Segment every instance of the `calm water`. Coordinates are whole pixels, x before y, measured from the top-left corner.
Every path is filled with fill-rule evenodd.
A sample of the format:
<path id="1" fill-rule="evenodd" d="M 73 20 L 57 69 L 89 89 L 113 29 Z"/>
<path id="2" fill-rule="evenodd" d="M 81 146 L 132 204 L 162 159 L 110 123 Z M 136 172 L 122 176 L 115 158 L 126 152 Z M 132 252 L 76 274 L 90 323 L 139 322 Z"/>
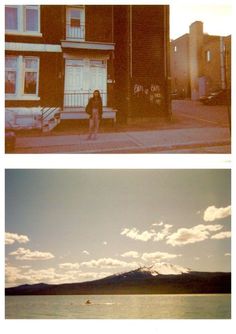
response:
<path id="1" fill-rule="evenodd" d="M 101 295 L 85 296 L 81 295 L 50 296 L 6 296 L 6 318 L 9 319 L 100 319 L 194 319 L 227 319 L 231 317 L 231 295 L 226 294 L 222 295 Z M 90 305 L 84 304 L 89 298 L 93 304 Z"/>

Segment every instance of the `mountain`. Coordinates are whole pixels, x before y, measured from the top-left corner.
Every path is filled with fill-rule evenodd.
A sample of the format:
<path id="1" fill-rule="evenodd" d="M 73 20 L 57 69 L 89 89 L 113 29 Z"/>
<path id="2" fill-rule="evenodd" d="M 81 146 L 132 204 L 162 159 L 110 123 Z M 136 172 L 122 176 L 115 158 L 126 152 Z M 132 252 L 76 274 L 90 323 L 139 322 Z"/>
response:
<path id="1" fill-rule="evenodd" d="M 128 272 L 116 274 L 97 280 L 79 283 L 69 283 L 56 285 L 43 283 L 30 285 L 28 284 L 5 289 L 5 295 L 45 295 L 96 294 L 178 294 L 209 293 L 231 293 L 231 273 L 217 272 L 198 272 L 179 266 L 166 263 L 159 263 L 149 267 L 142 267 Z"/>

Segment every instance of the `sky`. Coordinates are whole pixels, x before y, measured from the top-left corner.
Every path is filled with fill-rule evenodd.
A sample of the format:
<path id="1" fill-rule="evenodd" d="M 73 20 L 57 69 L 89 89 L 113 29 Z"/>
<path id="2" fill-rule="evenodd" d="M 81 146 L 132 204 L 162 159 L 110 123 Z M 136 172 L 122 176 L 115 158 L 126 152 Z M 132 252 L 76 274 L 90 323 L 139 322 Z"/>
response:
<path id="1" fill-rule="evenodd" d="M 135 170 L 105 170 L 11 169 L 6 169 L 5 180 L 5 240 L 6 286 L 44 282 L 49 283 L 79 282 L 96 279 L 113 274 L 132 270 L 142 266 L 149 266 L 159 263 L 168 263 L 199 271 L 231 271 L 231 192 L 230 188 L 231 180 L 230 171 L 225 169 Z"/>
<path id="2" fill-rule="evenodd" d="M 177 1 L 172 1 L 170 4 L 170 38 L 175 39 L 189 32 L 189 27 L 193 22 L 198 21 L 203 21 L 203 28 L 204 32 L 210 35 L 217 35 L 226 36 L 232 34 L 232 5 L 226 2 L 220 4 L 214 3 L 215 4 L 209 3 L 202 4 L 198 2 L 192 1 L 188 3 L 183 4 Z"/>

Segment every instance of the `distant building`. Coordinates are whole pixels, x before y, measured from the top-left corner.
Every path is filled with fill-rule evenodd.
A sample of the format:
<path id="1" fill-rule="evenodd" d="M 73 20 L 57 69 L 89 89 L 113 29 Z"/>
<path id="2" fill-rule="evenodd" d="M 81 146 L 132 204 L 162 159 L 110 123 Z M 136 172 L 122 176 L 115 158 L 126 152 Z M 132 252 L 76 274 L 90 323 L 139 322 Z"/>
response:
<path id="1" fill-rule="evenodd" d="M 203 23 L 198 21 L 191 24 L 189 33 L 171 41 L 171 73 L 172 81 L 171 83 L 172 91 L 183 97 L 189 97 L 194 100 L 198 99 L 201 96 L 216 90 L 223 89 L 231 87 L 231 36 L 225 37 L 208 35 L 203 33 Z"/>
<path id="2" fill-rule="evenodd" d="M 116 119 L 116 109 L 118 119 L 126 121 L 128 116 L 159 115 L 160 111 L 169 113 L 169 96 L 168 92 L 169 64 L 169 17 L 168 6 L 158 6 L 68 5 L 5 5 L 5 101 L 7 120 L 16 127 L 43 127 L 50 129 L 57 125 L 60 120 L 87 118 L 85 107 L 95 88 L 100 90 L 104 107 L 104 117 Z"/>

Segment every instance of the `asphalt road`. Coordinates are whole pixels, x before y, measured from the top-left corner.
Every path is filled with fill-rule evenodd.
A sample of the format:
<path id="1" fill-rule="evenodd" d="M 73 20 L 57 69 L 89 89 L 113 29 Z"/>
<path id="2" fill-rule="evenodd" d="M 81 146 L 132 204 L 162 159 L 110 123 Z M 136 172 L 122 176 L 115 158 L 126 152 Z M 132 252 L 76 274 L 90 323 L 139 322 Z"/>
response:
<path id="1" fill-rule="evenodd" d="M 172 113 L 173 121 L 177 126 L 181 128 L 190 127 L 210 127 L 229 127 L 229 112 L 227 106 L 210 106 L 204 105 L 198 101 L 182 100 L 173 100 L 172 103 Z"/>

